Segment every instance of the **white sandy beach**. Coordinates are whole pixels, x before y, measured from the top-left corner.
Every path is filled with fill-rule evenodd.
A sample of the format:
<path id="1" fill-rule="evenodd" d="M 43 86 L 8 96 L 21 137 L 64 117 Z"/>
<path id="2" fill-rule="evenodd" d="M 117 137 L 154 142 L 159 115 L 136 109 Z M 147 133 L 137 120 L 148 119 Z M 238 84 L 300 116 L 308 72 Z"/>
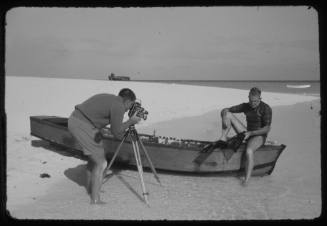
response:
<path id="1" fill-rule="evenodd" d="M 273 108 L 273 125 L 268 139 L 288 145 L 279 159 L 272 175 L 265 177 L 254 177 L 247 188 L 240 187 L 237 177 L 198 177 L 169 174 L 159 174 L 163 187 L 158 186 L 151 173 L 145 173 L 145 181 L 150 194 L 150 209 L 139 198 L 140 188 L 137 171 L 129 170 L 122 170 L 115 174 L 103 188 L 103 197 L 107 205 L 99 207 L 91 206 L 83 184 L 85 162 L 75 157 L 61 155 L 57 152 L 30 145 L 39 138 L 30 136 L 29 117 L 35 115 L 48 115 L 68 117 L 75 105 L 96 93 L 117 93 L 122 88 L 127 87 L 132 89 L 149 113 L 148 119 L 137 126 L 140 132 L 152 133 L 155 128 L 157 134 L 204 140 L 217 140 L 221 124 L 217 117 L 220 109 L 247 101 L 248 91 L 234 89 L 157 83 L 105 81 L 70 79 L 57 79 L 7 76 L 6 83 L 5 108 L 7 115 L 7 209 L 13 217 L 23 219 L 102 219 L 201 220 L 270 219 L 310 219 L 318 217 L 321 212 L 320 143 L 320 97 L 263 92 L 262 99 Z M 48 173 L 51 178 L 40 178 L 41 173 Z"/>

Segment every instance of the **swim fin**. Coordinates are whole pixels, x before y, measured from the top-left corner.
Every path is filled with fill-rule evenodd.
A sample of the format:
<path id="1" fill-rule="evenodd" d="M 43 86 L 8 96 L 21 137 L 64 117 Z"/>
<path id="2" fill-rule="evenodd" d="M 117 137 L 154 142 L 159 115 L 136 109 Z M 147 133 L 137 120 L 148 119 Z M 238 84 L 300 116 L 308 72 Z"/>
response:
<path id="1" fill-rule="evenodd" d="M 245 132 L 241 132 L 243 133 L 240 133 L 231 138 L 227 141 L 227 147 L 234 150 L 236 152 L 237 150 L 241 145 L 242 144 L 245 137 Z"/>

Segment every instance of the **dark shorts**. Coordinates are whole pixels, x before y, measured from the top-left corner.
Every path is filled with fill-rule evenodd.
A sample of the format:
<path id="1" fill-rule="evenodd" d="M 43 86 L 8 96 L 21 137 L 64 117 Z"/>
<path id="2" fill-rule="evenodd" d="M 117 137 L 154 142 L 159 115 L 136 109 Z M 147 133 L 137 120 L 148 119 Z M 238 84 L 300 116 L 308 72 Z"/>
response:
<path id="1" fill-rule="evenodd" d="M 70 115 L 70 116 L 68 120 L 68 128 L 71 133 L 81 146 L 83 151 L 85 155 L 91 155 L 103 158 L 105 155 L 104 147 L 102 141 L 98 142 L 97 144 L 94 140 L 95 135 L 98 131 L 98 129 L 93 126 L 87 119 L 85 119 L 83 115 L 76 110 Z"/>

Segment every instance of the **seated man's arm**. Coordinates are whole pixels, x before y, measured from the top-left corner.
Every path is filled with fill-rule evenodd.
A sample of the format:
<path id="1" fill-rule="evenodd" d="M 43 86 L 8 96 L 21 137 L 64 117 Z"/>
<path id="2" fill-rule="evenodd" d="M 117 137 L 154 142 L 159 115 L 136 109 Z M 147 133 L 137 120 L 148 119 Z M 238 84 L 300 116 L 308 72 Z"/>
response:
<path id="1" fill-rule="evenodd" d="M 222 109 L 221 112 L 221 116 L 227 115 L 226 114 L 227 112 L 236 113 L 240 113 L 244 111 L 244 103 L 237 105 L 227 108 Z"/>
<path id="2" fill-rule="evenodd" d="M 248 133 L 248 136 L 261 135 L 269 134 L 267 133 L 269 132 L 271 128 L 270 125 L 266 125 L 268 126 L 265 126 L 257 130 L 251 131 L 246 132 Z"/>
<path id="3" fill-rule="evenodd" d="M 228 111 L 229 113 L 229 108 L 225 108 L 221 110 L 221 116 L 225 116 L 227 113 Z"/>

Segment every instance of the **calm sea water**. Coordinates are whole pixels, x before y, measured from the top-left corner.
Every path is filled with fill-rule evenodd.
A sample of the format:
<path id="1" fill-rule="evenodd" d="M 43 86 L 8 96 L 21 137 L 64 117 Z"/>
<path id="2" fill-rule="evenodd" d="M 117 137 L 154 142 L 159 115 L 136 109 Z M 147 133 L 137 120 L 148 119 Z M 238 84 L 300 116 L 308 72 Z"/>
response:
<path id="1" fill-rule="evenodd" d="M 141 80 L 148 82 L 156 82 L 172 84 L 185 84 L 192 85 L 207 86 L 214 87 L 233 88 L 237 89 L 248 90 L 255 86 L 259 87 L 264 92 L 292 93 L 297 94 L 311 95 L 320 96 L 320 81 L 226 81 L 204 80 Z M 286 85 L 297 85 L 295 86 L 304 85 L 311 85 L 307 88 L 290 88 Z"/>

